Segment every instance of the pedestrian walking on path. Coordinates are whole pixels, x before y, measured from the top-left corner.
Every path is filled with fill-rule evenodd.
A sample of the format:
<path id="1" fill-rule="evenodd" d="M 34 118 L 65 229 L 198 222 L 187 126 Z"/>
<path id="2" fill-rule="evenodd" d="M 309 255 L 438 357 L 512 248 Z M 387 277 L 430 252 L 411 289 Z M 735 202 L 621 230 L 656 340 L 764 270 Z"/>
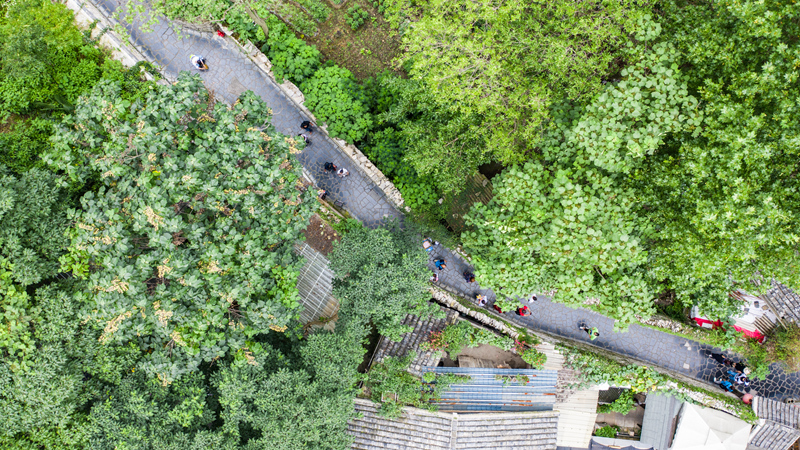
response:
<path id="1" fill-rule="evenodd" d="M 733 386 L 731 382 L 727 380 L 719 378 L 714 377 L 713 382 L 714 380 L 714 383 L 719 385 L 720 387 L 728 392 L 733 392 Z"/>
<path id="2" fill-rule="evenodd" d="M 433 275 L 431 276 L 429 281 L 434 283 L 439 281 L 439 277 L 438 273 L 433 273 Z"/>
<path id="3" fill-rule="evenodd" d="M 465 270 L 462 274 L 464 278 L 467 283 L 472 283 L 476 281 L 475 278 L 474 274 L 473 274 L 467 270 L 466 272 Z"/>
<path id="4" fill-rule="evenodd" d="M 522 306 L 518 308 L 517 307 L 516 314 L 523 317 L 524 317 L 528 316 L 532 314 L 530 309 L 526 306 Z"/>
<path id="5" fill-rule="evenodd" d="M 434 246 L 438 245 L 439 243 L 438 241 L 434 241 L 429 238 L 424 238 L 423 243 L 422 245 L 426 252 L 431 253 L 433 250 Z"/>
<path id="6" fill-rule="evenodd" d="M 446 260 L 444 259 L 438 259 L 433 262 L 438 270 L 444 270 L 446 267 Z"/>
<path id="7" fill-rule="evenodd" d="M 330 172 L 334 172 L 338 169 L 336 165 L 331 162 L 325 162 L 323 168 L 324 166 L 324 170 Z"/>
<path id="8" fill-rule="evenodd" d="M 340 168 L 337 172 L 337 175 L 341 178 L 347 177 L 349 175 L 349 171 L 348 170 L 344 168 Z"/>
<path id="9" fill-rule="evenodd" d="M 586 325 L 584 321 L 579 325 L 579 329 L 580 329 L 588 334 L 591 341 L 592 341 L 598 338 L 600 334 L 598 329 L 595 327 L 591 327 L 591 328 Z"/>
<path id="10" fill-rule="evenodd" d="M 313 133 L 313 127 L 310 121 L 307 120 L 302 122 L 300 126 L 301 128 L 309 133 Z"/>
<path id="11" fill-rule="evenodd" d="M 296 136 L 301 136 L 306 145 L 311 145 L 311 141 L 305 134 L 301 133 Z"/>
<path id="12" fill-rule="evenodd" d="M 476 300 L 478 301 L 478 305 L 482 307 L 485 307 L 488 301 L 488 299 L 486 295 L 478 294 L 476 296 Z"/>
<path id="13" fill-rule="evenodd" d="M 194 67 L 201 71 L 205 71 L 209 69 L 207 65 L 204 57 L 199 55 L 190 55 L 190 58 L 192 63 Z"/>
<path id="14" fill-rule="evenodd" d="M 538 301 L 538 299 L 536 294 L 532 294 L 530 298 L 529 296 L 528 302 L 530 303 L 534 303 L 534 302 Z"/>

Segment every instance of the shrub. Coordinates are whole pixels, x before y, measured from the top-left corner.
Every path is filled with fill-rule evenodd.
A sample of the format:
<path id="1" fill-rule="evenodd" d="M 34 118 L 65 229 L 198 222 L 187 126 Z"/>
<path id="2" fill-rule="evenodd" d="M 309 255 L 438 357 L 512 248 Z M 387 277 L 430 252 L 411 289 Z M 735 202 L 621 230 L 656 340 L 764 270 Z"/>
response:
<path id="1" fill-rule="evenodd" d="M 598 413 L 604 413 L 615 412 L 622 415 L 626 415 L 636 408 L 633 398 L 634 393 L 629 390 L 626 390 L 621 393 L 620 397 L 610 404 L 606 405 L 601 405 L 598 409 Z"/>
<path id="2" fill-rule="evenodd" d="M 779 362 L 786 365 L 788 372 L 795 372 L 800 370 L 800 327 L 791 324 L 789 329 L 776 332 L 767 342 L 765 346 L 771 360 Z"/>
<path id="3" fill-rule="evenodd" d="M 436 207 L 440 196 L 433 178 L 429 176 L 419 176 L 413 166 L 403 160 L 404 150 L 399 139 L 399 133 L 392 128 L 387 128 L 373 134 L 370 138 L 370 142 L 365 148 L 365 153 L 370 159 L 386 176 L 390 178 L 402 194 L 406 206 L 410 207 L 416 214 L 426 214 Z"/>
<path id="4" fill-rule="evenodd" d="M 423 375 L 423 381 L 428 385 L 423 387 L 423 382 L 405 370 L 417 355 L 413 351 L 403 358 L 386 357 L 381 363 L 374 365 L 367 375 L 365 380 L 373 401 L 381 403 L 379 414 L 392 418 L 399 417 L 402 412 L 402 406 L 407 405 L 430 410 L 436 410 L 435 402 L 441 398 L 441 393 L 452 384 L 467 381 L 469 377 L 450 374 L 441 374 L 427 373 Z"/>
<path id="5" fill-rule="evenodd" d="M 618 428 L 613 426 L 605 426 L 595 431 L 595 435 L 599 437 L 614 438 L 618 432 Z"/>
<path id="6" fill-rule="evenodd" d="M 314 74 L 320 65 L 321 54 L 316 47 L 307 44 L 296 36 L 286 25 L 271 14 L 266 21 L 270 30 L 269 36 L 266 43 L 260 47 L 262 52 L 266 54 L 272 64 L 272 71 L 278 83 L 282 83 L 287 78 L 295 84 L 299 84 Z"/>
<path id="7" fill-rule="evenodd" d="M 364 22 L 369 17 L 369 13 L 363 9 L 360 5 L 356 5 L 348 9 L 346 21 L 350 26 L 352 30 L 357 30 Z"/>
<path id="8" fill-rule="evenodd" d="M 527 364 L 531 365 L 533 369 L 540 370 L 544 369 L 544 365 L 547 361 L 547 356 L 544 354 L 533 348 L 527 348 L 521 341 L 515 341 L 516 349 L 517 352 L 520 356 Z"/>
<path id="9" fill-rule="evenodd" d="M 512 347 L 514 342 L 511 338 L 497 334 L 488 330 L 474 327 L 465 321 L 459 321 L 458 323 L 446 326 L 441 332 L 431 332 L 430 339 L 422 344 L 421 348 L 448 352 L 451 358 L 455 358 L 460 354 L 464 347 L 477 347 L 481 345 L 492 345 L 508 352 Z"/>
<path id="10" fill-rule="evenodd" d="M 305 80 L 300 87 L 306 97 L 306 106 L 313 111 L 319 120 L 328 124 L 328 131 L 330 135 L 354 143 L 361 140 L 373 126 L 373 117 L 368 111 L 366 99 L 361 86 L 356 81 L 350 70 L 333 65 L 317 70 L 312 77 Z"/>

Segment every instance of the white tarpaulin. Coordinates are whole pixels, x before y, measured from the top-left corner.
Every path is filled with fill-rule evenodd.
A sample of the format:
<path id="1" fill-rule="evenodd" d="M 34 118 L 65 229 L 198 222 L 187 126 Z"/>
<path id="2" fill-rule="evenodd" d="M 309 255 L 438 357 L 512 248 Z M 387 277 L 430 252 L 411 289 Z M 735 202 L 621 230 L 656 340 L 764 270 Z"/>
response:
<path id="1" fill-rule="evenodd" d="M 685 403 L 682 408 L 678 425 L 671 450 L 745 450 L 748 442 L 751 425 L 729 414 L 709 408 L 705 408 Z"/>

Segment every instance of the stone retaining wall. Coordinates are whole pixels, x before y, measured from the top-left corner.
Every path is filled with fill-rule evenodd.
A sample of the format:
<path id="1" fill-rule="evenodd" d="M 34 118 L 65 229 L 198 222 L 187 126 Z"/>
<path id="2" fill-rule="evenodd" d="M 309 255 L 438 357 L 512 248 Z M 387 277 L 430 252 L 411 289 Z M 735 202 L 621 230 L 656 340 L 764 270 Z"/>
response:
<path id="1" fill-rule="evenodd" d="M 663 373 L 687 385 L 710 391 L 718 390 L 717 386 L 694 379 L 677 372 L 657 366 L 635 358 L 624 356 L 584 342 L 570 339 L 539 330 L 528 329 L 528 333 L 536 336 L 543 341 L 560 344 L 583 351 L 597 354 L 624 365 L 635 365 L 651 367 L 658 372 Z M 439 302 L 481 321 L 485 324 L 516 338 L 519 334 L 516 330 L 506 325 L 505 319 L 499 320 L 493 310 L 486 309 L 484 313 L 478 312 L 464 306 L 455 297 L 459 297 L 472 303 L 472 300 L 443 286 L 430 287 L 432 297 Z"/>
<path id="2" fill-rule="evenodd" d="M 108 29 L 99 39 L 100 46 L 111 50 L 113 59 L 120 61 L 128 69 L 140 61 L 147 61 L 143 51 L 133 44 L 126 38 L 120 36 L 114 31 L 114 27 L 119 23 L 114 19 L 106 16 L 95 4 L 90 1 L 67 0 L 63 2 L 65 6 L 74 12 L 76 22 L 80 28 L 87 28 L 94 22 L 98 22 L 98 26 L 92 31 L 92 36 L 95 37 L 105 29 Z M 153 78 L 147 74 L 148 79 Z"/>

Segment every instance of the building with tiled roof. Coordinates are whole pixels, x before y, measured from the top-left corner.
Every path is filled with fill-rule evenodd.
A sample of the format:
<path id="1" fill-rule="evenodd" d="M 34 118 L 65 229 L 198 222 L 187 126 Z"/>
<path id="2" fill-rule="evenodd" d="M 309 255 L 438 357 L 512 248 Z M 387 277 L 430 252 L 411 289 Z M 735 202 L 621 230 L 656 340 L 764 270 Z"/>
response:
<path id="1" fill-rule="evenodd" d="M 364 399 L 356 399 L 356 411 L 362 416 L 352 420 L 348 425 L 348 432 L 355 439 L 352 448 L 356 450 L 400 449 L 413 450 L 556 450 L 558 413 L 552 411 L 517 413 L 495 413 L 463 414 L 425 411 L 417 408 L 406 407 L 401 417 L 394 419 L 387 419 L 377 414 L 378 405 Z"/>
<path id="2" fill-rule="evenodd" d="M 753 410 L 759 418 L 759 423 L 752 431 L 749 439 L 748 450 L 788 450 L 800 437 L 800 408 L 795 406 L 761 397 L 756 397 L 753 403 Z"/>
<path id="3" fill-rule="evenodd" d="M 422 319 L 413 315 L 407 315 L 401 324 L 413 327 L 412 331 L 405 333 L 399 342 L 392 341 L 386 337 L 382 337 L 375 351 L 372 363 L 380 363 L 386 357 L 402 358 L 412 351 L 416 352 L 416 357 L 410 364 L 407 370 L 416 376 L 421 376 L 422 366 L 437 366 L 441 358 L 440 352 L 429 350 L 422 350 L 419 345 L 428 340 L 432 332 L 440 332 L 448 325 L 454 323 L 458 320 L 458 313 L 452 309 L 440 307 L 446 314 L 445 319 Z"/>

